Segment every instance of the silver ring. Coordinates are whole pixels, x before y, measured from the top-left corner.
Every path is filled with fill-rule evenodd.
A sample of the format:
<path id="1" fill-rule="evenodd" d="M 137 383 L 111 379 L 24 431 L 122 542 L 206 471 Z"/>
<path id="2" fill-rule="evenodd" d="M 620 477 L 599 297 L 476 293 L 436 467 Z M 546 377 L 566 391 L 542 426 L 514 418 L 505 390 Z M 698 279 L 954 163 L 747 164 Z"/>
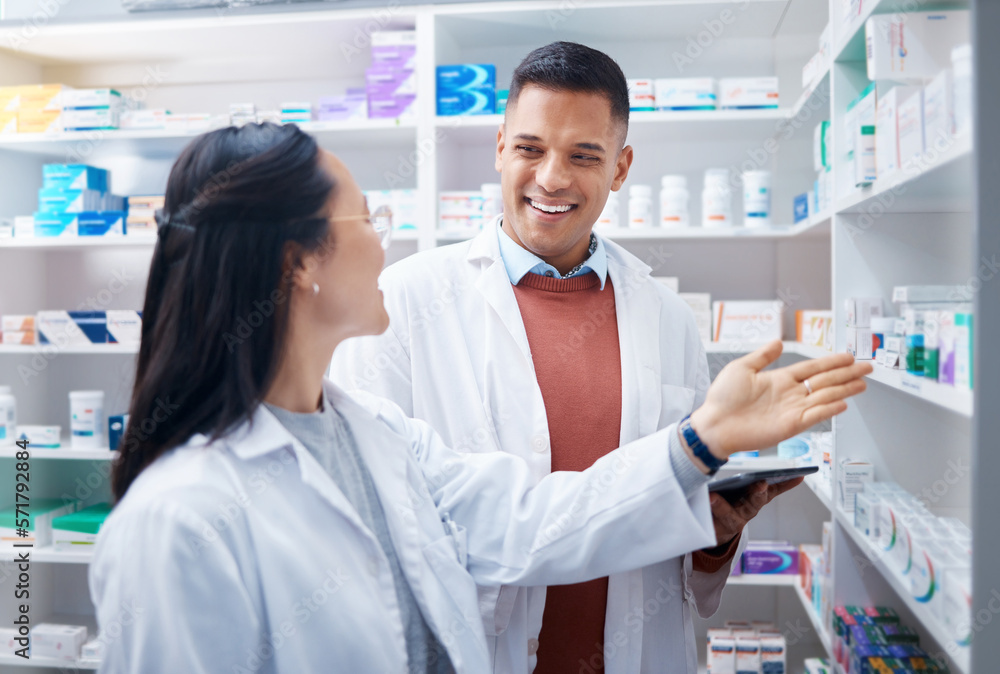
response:
<path id="1" fill-rule="evenodd" d="M 809 379 L 805 379 L 803 383 L 807 391 L 807 395 L 812 394 L 813 390 L 810 384 Z"/>

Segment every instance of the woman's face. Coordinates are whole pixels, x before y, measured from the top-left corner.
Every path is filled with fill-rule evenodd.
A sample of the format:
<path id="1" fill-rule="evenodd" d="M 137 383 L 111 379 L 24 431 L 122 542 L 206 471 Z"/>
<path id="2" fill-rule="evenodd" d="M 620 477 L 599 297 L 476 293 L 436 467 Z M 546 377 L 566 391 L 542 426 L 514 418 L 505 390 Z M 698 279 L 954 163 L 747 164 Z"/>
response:
<path id="1" fill-rule="evenodd" d="M 385 257 L 379 237 L 367 218 L 369 214 L 365 198 L 345 165 L 332 153 L 320 150 L 320 165 L 331 174 L 337 185 L 330 198 L 326 214 L 331 220 L 329 227 L 332 246 L 326 253 L 318 257 L 316 267 L 309 276 L 319 287 L 319 292 L 307 303 L 324 330 L 329 330 L 341 340 L 349 337 L 380 334 L 385 331 L 389 323 L 378 281 Z"/>

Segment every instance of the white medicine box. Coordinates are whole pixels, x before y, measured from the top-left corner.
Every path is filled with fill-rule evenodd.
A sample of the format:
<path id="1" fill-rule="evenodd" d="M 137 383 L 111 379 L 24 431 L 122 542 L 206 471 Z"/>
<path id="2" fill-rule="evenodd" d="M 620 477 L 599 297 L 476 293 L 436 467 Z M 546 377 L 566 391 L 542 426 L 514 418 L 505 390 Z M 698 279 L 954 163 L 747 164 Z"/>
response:
<path id="1" fill-rule="evenodd" d="M 922 88 L 900 104 L 898 111 L 898 135 L 900 168 L 909 173 L 915 172 L 918 168 L 916 163 L 924 152 L 923 93 Z"/>
<path id="2" fill-rule="evenodd" d="M 32 657 L 52 658 L 69 661 L 75 661 L 79 658 L 82 647 L 87 638 L 87 629 L 83 626 L 42 623 L 31 629 L 31 653 Z"/>
<path id="3" fill-rule="evenodd" d="M 713 341 L 734 344 L 743 344 L 763 342 L 782 339 L 782 321 L 784 304 L 780 301 L 713 301 Z"/>
<path id="4" fill-rule="evenodd" d="M 899 104 L 920 91 L 916 86 L 896 86 L 878 96 L 876 110 L 876 128 L 875 139 L 876 173 L 879 179 L 884 179 L 900 169 L 898 135 L 898 112 Z"/>
<path id="5" fill-rule="evenodd" d="M 869 81 L 886 80 L 900 82 L 921 82 L 931 79 L 950 64 L 952 47 L 969 41 L 969 10 L 939 12 L 897 12 L 873 16 L 866 21 L 865 28 L 867 74 Z"/>

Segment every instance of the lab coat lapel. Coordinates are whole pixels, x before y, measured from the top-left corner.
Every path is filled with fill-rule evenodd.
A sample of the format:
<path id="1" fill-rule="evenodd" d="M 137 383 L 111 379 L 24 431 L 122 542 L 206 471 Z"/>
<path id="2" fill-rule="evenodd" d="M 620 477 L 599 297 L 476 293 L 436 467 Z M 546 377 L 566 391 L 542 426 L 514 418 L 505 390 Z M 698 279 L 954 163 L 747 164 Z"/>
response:
<path id="1" fill-rule="evenodd" d="M 657 431 L 662 392 L 660 385 L 660 323 L 661 299 L 648 282 L 649 267 L 637 261 L 624 257 L 619 246 L 605 239 L 608 253 L 608 272 L 614 287 L 622 366 L 622 420 L 620 444 L 625 444 Z"/>

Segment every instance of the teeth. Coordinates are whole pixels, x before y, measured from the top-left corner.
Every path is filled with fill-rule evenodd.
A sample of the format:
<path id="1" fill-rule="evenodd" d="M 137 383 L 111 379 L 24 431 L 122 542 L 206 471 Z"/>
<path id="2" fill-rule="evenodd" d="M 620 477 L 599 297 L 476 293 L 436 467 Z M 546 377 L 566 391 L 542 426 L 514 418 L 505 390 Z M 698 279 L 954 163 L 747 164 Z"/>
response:
<path id="1" fill-rule="evenodd" d="M 548 213 L 562 213 L 570 210 L 572 206 L 570 205 L 552 206 L 539 203 L 532 200 L 530 202 L 533 207 Z"/>

